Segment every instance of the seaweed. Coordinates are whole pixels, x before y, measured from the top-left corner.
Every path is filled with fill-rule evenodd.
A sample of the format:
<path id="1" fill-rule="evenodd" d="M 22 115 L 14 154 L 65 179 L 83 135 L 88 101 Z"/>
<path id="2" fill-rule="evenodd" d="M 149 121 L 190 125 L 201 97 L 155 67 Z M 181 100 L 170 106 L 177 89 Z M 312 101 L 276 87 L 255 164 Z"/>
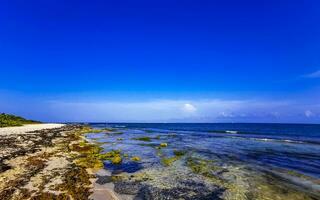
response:
<path id="1" fill-rule="evenodd" d="M 57 189 L 68 194 L 69 195 L 74 199 L 78 199 L 80 200 L 84 199 L 88 199 L 89 195 L 91 194 L 90 189 L 88 186 L 91 184 L 90 179 L 91 178 L 84 167 L 81 167 L 75 164 L 73 164 L 64 175 L 64 179 L 62 184 L 57 185 Z"/>
<path id="2" fill-rule="evenodd" d="M 153 138 L 149 137 L 138 137 L 136 138 L 132 138 L 135 140 L 143 141 L 147 142 L 151 142 L 151 139 Z"/>
<path id="3" fill-rule="evenodd" d="M 186 153 L 186 151 L 178 150 L 174 150 L 173 152 L 175 156 L 184 156 Z"/>

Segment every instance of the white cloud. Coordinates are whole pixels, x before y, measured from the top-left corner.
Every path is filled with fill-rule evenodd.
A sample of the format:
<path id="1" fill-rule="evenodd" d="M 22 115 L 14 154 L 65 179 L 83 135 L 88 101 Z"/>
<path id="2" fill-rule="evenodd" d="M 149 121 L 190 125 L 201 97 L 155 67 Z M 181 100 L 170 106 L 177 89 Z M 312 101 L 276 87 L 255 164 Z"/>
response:
<path id="1" fill-rule="evenodd" d="M 197 111 L 196 107 L 193 105 L 189 103 L 186 103 L 185 105 L 184 103 L 183 110 L 184 111 L 188 113 L 193 113 Z"/>
<path id="2" fill-rule="evenodd" d="M 279 110 L 285 112 L 283 108 L 289 105 L 289 103 L 280 101 L 276 102 L 268 101 L 244 100 L 197 99 L 192 100 L 159 100 L 137 101 L 117 101 L 84 102 L 56 101 L 50 102 L 50 106 L 52 113 L 58 117 L 63 117 L 62 121 L 99 121 L 132 122 L 171 122 L 184 120 L 188 121 L 207 122 L 215 122 L 216 120 L 227 119 L 237 120 L 238 119 L 254 119 L 258 117 L 262 118 L 271 115 L 270 113 Z"/>
<path id="3" fill-rule="evenodd" d="M 24 116 L 30 118 L 44 121 L 59 122 L 69 121 L 90 122 L 294 122 L 314 122 L 318 123 L 320 120 L 320 108 L 319 101 L 316 97 L 312 101 L 303 99 L 289 100 L 279 100 L 245 99 L 235 100 L 210 98 L 212 99 L 147 99 L 134 100 L 114 99 L 93 99 L 89 100 L 83 97 L 78 99 L 57 99 L 52 101 L 43 99 L 39 100 L 32 98 L 16 98 L 13 100 L 0 94 L 0 108 L 1 112 L 6 112 Z"/>
<path id="4" fill-rule="evenodd" d="M 303 77 L 310 78 L 320 78 L 320 70 L 316 71 L 312 73 L 306 75 Z"/>
<path id="5" fill-rule="evenodd" d="M 234 117 L 234 114 L 227 112 L 220 112 L 219 116 L 220 115 L 222 117 L 227 117 L 225 118 Z"/>
<path id="6" fill-rule="evenodd" d="M 312 111 L 308 110 L 305 111 L 305 116 L 309 118 L 309 117 L 313 117 L 314 115 L 314 113 Z"/>

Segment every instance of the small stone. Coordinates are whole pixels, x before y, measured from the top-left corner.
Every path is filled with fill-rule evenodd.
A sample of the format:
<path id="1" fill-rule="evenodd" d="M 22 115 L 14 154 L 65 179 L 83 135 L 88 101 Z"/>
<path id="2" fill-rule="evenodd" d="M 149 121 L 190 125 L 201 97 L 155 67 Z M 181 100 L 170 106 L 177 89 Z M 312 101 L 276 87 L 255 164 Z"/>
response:
<path id="1" fill-rule="evenodd" d="M 135 156 L 130 159 L 133 161 L 141 161 L 141 158 L 137 156 Z"/>
<path id="2" fill-rule="evenodd" d="M 162 143 L 161 142 L 160 147 L 167 147 L 168 146 L 167 143 Z"/>

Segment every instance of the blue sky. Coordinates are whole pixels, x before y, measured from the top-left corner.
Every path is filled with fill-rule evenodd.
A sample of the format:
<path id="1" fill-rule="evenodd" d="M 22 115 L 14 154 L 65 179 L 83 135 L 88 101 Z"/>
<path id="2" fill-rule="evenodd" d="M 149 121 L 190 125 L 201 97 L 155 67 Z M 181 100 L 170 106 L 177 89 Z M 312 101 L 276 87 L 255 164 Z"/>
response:
<path id="1" fill-rule="evenodd" d="M 184 122 L 283 122 L 320 123 L 320 2 L 315 0 L 299 1 L 270 0 L 266 1 L 123 1 L 65 1 L 59 0 L 39 1 L 5 0 L 0 2 L 0 112 L 8 112 L 46 121 Z"/>

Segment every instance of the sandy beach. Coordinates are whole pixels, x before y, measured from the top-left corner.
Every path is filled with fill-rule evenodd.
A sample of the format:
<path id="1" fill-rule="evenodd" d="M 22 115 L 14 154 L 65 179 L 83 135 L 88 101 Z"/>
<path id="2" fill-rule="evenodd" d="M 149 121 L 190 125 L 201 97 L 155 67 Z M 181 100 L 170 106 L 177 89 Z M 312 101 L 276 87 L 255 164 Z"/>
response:
<path id="1" fill-rule="evenodd" d="M 65 124 L 50 123 L 47 123 L 43 124 L 29 124 L 21 126 L 13 127 L 8 127 L 0 128 L 0 136 L 6 135 L 23 134 L 34 134 L 30 132 L 41 130 L 44 129 L 48 129 L 59 128 L 63 126 L 65 126 Z"/>
<path id="2" fill-rule="evenodd" d="M 91 130 L 90 128 L 78 125 L 50 124 L 34 124 L 17 127 L 12 127 L 0 128 L 0 200 L 20 199 L 89 199 L 90 194 L 97 192 L 93 187 L 95 180 L 95 171 L 101 168 L 102 164 L 98 157 L 100 150 L 97 146 L 87 143 L 81 135 Z M 108 191 L 100 191 L 100 193 L 108 194 Z M 111 197 L 106 199 L 117 199 Z"/>

